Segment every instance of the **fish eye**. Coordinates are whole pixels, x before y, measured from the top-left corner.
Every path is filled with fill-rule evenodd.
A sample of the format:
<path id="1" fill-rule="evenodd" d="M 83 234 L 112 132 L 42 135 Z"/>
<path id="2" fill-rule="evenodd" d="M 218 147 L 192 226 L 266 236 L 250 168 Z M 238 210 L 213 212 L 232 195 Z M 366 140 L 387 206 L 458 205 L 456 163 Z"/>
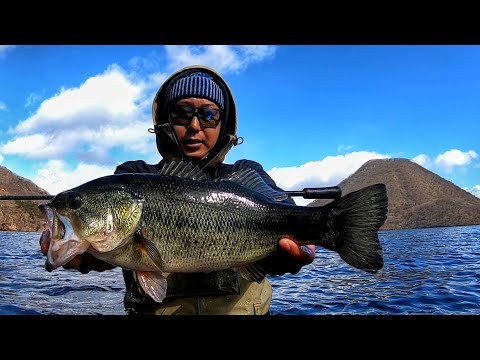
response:
<path id="1" fill-rule="evenodd" d="M 77 193 L 73 193 L 67 196 L 67 203 L 71 209 L 78 209 L 81 205 L 82 202 L 81 199 L 80 195 Z"/>

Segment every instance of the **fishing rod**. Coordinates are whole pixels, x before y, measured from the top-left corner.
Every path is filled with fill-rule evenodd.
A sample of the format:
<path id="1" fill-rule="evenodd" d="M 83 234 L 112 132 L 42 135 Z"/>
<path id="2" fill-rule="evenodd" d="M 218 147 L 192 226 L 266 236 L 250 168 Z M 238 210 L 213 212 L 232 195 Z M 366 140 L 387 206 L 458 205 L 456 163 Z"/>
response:
<path id="1" fill-rule="evenodd" d="M 340 187 L 336 186 L 330 187 L 306 188 L 300 191 L 284 191 L 290 196 L 301 196 L 306 199 L 336 199 L 341 197 L 342 191 Z"/>
<path id="2" fill-rule="evenodd" d="M 4 196 L 0 196 L 0 200 L 52 200 L 54 197 L 54 195 L 2 195 Z"/>
<path id="3" fill-rule="evenodd" d="M 331 187 L 305 188 L 299 191 L 285 191 L 290 197 L 300 196 L 306 199 L 336 199 L 341 197 L 341 189 L 337 186 L 333 186 Z M 52 200 L 56 195 L 1 195 L 0 200 Z"/>

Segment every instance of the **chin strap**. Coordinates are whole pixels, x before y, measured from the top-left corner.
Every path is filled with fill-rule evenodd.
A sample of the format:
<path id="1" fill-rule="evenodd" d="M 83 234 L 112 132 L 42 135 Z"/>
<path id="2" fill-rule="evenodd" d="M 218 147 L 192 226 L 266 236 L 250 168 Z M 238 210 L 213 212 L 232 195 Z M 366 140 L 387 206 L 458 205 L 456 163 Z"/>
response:
<path id="1" fill-rule="evenodd" d="M 167 123 L 160 125 L 156 126 L 153 131 L 156 135 L 156 142 L 157 148 L 159 152 L 164 159 L 168 161 L 177 160 L 185 160 L 186 158 L 182 150 L 174 131 L 173 125 L 167 122 Z"/>
<path id="2" fill-rule="evenodd" d="M 174 131 L 173 125 L 166 123 L 155 127 L 155 129 L 149 129 L 149 132 L 154 132 L 156 135 L 156 142 L 158 151 L 166 161 L 179 160 L 187 160 L 187 158 L 183 152 Z M 225 135 L 223 138 L 218 140 L 214 148 L 202 159 L 197 163 L 201 169 L 217 164 L 222 162 L 228 152 L 232 147 L 241 144 L 244 139 L 235 135 Z"/>

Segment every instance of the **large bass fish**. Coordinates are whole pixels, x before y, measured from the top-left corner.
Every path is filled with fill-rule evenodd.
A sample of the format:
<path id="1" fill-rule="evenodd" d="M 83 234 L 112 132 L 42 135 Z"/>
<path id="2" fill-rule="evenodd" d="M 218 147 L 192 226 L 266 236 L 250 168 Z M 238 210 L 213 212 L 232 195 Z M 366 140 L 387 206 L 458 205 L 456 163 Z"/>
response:
<path id="1" fill-rule="evenodd" d="M 253 169 L 240 170 L 224 178 L 215 181 L 207 180 L 204 173 L 186 162 L 166 164 L 159 174 L 117 174 L 99 178 L 58 194 L 50 203 L 39 206 L 45 215 L 52 237 L 47 255 L 47 269 L 52 270 L 64 265 L 77 255 L 85 251 L 106 262 L 136 272 L 144 291 L 159 303 L 164 299 L 167 287 L 166 279 L 161 273 L 190 272 L 209 272 L 234 267 L 249 281 L 259 281 L 267 275 L 261 261 L 276 252 L 278 239 L 289 238 L 303 245 L 312 244 L 337 252 L 344 261 L 354 267 L 373 274 L 383 267 L 382 249 L 378 237 L 378 230 L 386 221 L 388 201 L 385 184 L 376 184 L 348 194 L 321 207 L 307 207 L 279 202 L 287 197 L 287 193 L 274 191 Z"/>

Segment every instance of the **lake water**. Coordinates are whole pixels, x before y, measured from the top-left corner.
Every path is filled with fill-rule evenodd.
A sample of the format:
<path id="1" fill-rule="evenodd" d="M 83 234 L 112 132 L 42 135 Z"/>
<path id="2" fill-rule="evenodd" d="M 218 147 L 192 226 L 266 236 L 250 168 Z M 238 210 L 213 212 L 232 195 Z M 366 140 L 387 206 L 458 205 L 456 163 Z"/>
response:
<path id="1" fill-rule="evenodd" d="M 317 256 L 313 264 L 306 267 L 298 274 L 279 277 L 270 277 L 274 290 L 271 312 L 276 315 L 371 314 L 439 314 L 480 315 L 480 226 L 464 226 L 426 229 L 383 231 L 379 235 L 384 251 L 385 267 L 374 275 L 355 269 L 343 262 L 336 253 L 317 247 Z M 82 314 L 125 315 L 123 307 L 124 286 L 120 268 L 101 273 L 93 272 L 83 275 L 76 271 L 60 268 L 50 273 L 44 269 L 45 258 L 40 252 L 38 242 L 41 233 L 11 232 L 0 232 L 0 315 L 27 314 L 47 314 L 78 315 Z"/>

